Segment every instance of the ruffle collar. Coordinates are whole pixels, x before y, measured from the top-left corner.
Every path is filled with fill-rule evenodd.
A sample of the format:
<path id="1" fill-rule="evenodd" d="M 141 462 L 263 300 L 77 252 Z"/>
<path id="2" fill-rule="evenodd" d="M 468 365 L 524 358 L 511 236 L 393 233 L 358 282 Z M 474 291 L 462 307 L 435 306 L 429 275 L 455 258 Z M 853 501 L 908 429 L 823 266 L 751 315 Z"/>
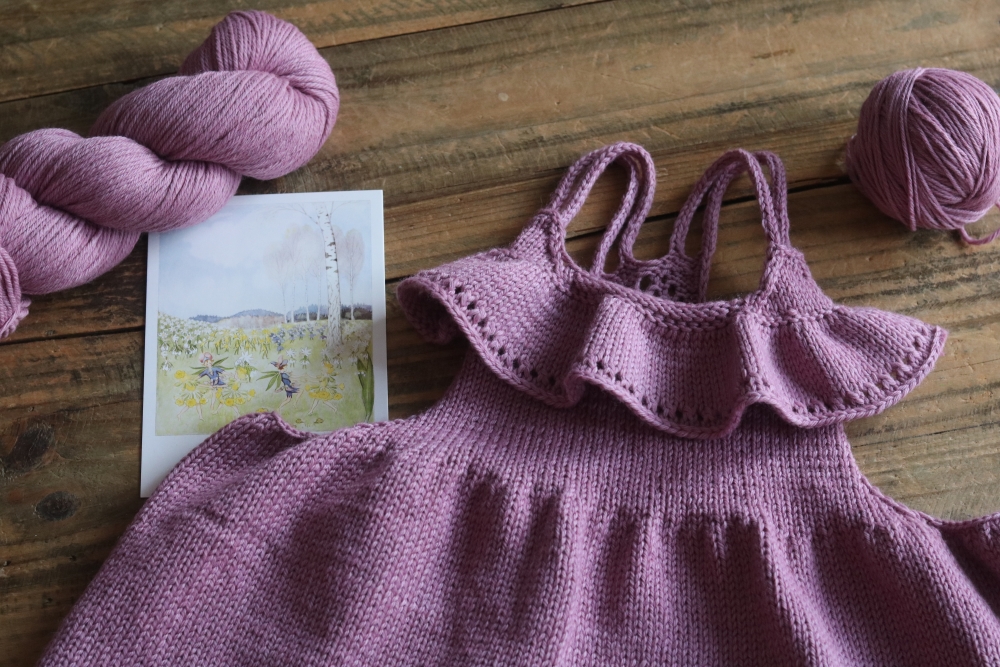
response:
<path id="1" fill-rule="evenodd" d="M 652 426 L 682 437 L 717 438 L 735 429 L 748 405 L 767 403 L 791 424 L 811 428 L 876 414 L 901 399 L 925 377 L 944 348 L 945 330 L 893 312 L 834 304 L 814 282 L 803 255 L 788 243 L 784 173 L 774 155 L 731 150 L 709 169 L 678 216 L 668 255 L 652 261 L 635 260 L 630 250 L 651 202 L 654 172 L 648 153 L 633 144 L 615 144 L 585 156 L 567 174 L 549 205 L 535 216 L 513 244 L 418 273 L 400 284 L 396 294 L 407 317 L 428 341 L 443 343 L 462 333 L 494 373 L 514 386 L 557 408 L 576 404 L 590 385 L 606 390 Z M 722 197 L 728 182 L 747 169 L 756 184 L 770 247 L 759 290 L 731 301 L 703 301 Z M 599 174 L 615 159 L 624 162 L 630 173 L 630 187 L 598 250 L 593 266 L 601 268 L 612 244 L 617 240 L 620 265 L 612 274 L 580 268 L 565 252 L 564 231 Z M 696 259 L 684 254 L 684 239 L 696 208 L 707 195 L 702 254 Z M 774 184 L 768 187 L 759 163 L 769 166 Z"/>

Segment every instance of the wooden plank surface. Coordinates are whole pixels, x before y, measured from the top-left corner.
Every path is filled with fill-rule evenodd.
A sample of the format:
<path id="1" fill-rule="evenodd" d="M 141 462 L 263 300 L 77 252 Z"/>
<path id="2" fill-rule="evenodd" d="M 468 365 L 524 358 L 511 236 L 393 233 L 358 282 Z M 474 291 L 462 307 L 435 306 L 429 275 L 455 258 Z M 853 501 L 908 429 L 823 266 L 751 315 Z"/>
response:
<path id="1" fill-rule="evenodd" d="M 169 2 L 138 0 L 111 3 L 98 0 L 62 0 L 41 4 L 28 0 L 16 0 L 6 3 L 0 21 L 0 69 L 5 75 L 0 83 L 0 100 L 20 99 L 104 83 L 111 83 L 176 72 L 186 55 L 201 43 L 212 27 L 230 11 L 248 9 L 265 10 L 298 26 L 317 47 L 378 39 L 394 35 L 433 30 L 503 17 L 537 13 L 554 7 L 585 3 L 593 0 L 579 0 L 557 3 L 546 0 L 508 0 L 503 3 L 488 3 L 481 0 L 427 0 L 420 2 L 329 0 L 302 2 L 294 0 L 270 0 L 248 5 L 238 0 L 189 0 Z"/>
<path id="2" fill-rule="evenodd" d="M 333 66 L 342 90 L 342 112 L 333 136 L 313 162 L 283 180 L 243 183 L 242 193 L 384 188 L 391 416 L 406 416 L 431 404 L 453 378 L 465 346 L 428 346 L 405 322 L 392 295 L 395 283 L 418 270 L 511 240 L 578 154 L 613 140 L 633 140 L 648 147 L 657 161 L 659 186 L 652 216 L 639 239 L 637 255 L 661 254 L 676 210 L 701 172 L 725 147 L 776 149 L 789 167 L 793 242 L 804 251 L 820 284 L 838 301 L 899 311 L 947 327 L 952 335 L 936 370 L 911 396 L 885 414 L 850 424 L 849 433 L 860 468 L 892 497 L 939 517 L 960 518 L 1000 511 L 1000 350 L 1000 245 L 966 248 L 945 234 L 909 232 L 881 215 L 849 185 L 836 163 L 871 84 L 896 69 L 918 65 L 956 67 L 1000 85 L 999 11 L 991 3 L 946 1 L 688 2 L 506 3 L 499 8 L 476 2 L 286 2 L 263 4 L 302 27 Z M 0 652 L 11 665 L 31 665 L 140 505 L 137 498 L 145 265 L 144 242 L 122 265 L 87 286 L 35 299 L 29 317 L 0 349 Z M 173 69 L 233 2 L 104 3 L 86 0 L 40 14 L 35 3 L 13 3 L 0 22 L 0 141 L 36 128 L 60 125 L 83 133 L 109 101 Z M 744 182 L 731 189 L 709 292 L 714 299 L 754 289 L 763 256 L 763 237 Z M 609 174 L 570 229 L 569 249 L 582 262 L 588 258 L 622 187 L 621 174 Z M 995 213 L 981 227 L 1000 226 Z"/>

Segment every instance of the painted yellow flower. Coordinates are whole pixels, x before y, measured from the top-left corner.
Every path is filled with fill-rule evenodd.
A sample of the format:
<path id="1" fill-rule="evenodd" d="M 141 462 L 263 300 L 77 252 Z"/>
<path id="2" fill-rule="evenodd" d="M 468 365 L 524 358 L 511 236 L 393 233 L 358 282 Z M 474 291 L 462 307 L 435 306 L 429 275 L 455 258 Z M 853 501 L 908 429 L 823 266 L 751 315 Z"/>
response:
<path id="1" fill-rule="evenodd" d="M 193 407 L 197 404 L 194 398 L 190 398 L 186 400 L 185 404 L 189 407 Z"/>
<path id="2" fill-rule="evenodd" d="M 235 403 L 234 399 L 230 398 L 229 398 L 225 400 L 225 404 L 230 407 L 234 405 L 235 405 Z"/>
<path id="3" fill-rule="evenodd" d="M 256 393 L 254 389 L 250 389 L 248 393 L 252 397 L 256 395 Z"/>
<path id="4" fill-rule="evenodd" d="M 184 401 L 181 399 L 176 399 L 175 401 L 176 405 L 181 406 L 185 405 L 184 404 Z"/>
<path id="5" fill-rule="evenodd" d="M 342 399 L 343 397 L 343 395 L 339 393 L 335 393 L 333 396 L 333 399 L 338 401 Z"/>
<path id="6" fill-rule="evenodd" d="M 338 385 L 339 389 L 344 390 L 345 388 L 345 384 L 343 383 L 341 383 Z"/>
<path id="7" fill-rule="evenodd" d="M 174 377 L 179 380 L 181 380 L 185 379 L 188 375 L 186 371 L 182 370 L 179 370 L 175 372 Z"/>

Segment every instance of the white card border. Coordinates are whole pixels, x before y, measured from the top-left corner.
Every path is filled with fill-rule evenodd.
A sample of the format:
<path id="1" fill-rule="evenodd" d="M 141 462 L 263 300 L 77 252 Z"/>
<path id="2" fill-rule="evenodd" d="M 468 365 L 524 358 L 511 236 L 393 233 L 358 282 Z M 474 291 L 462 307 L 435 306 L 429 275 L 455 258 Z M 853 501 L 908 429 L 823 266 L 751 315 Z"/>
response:
<path id="1" fill-rule="evenodd" d="M 211 435 L 159 436 L 155 434 L 157 341 L 158 319 L 159 258 L 160 237 L 158 233 L 150 233 L 148 237 L 147 270 L 141 454 L 140 459 L 140 497 L 149 497 L 165 476 L 164 468 L 172 469 L 179 460 L 176 452 L 183 452 L 180 459 Z M 373 416 L 374 421 L 388 420 L 384 229 L 383 191 L 378 190 L 344 191 L 255 195 L 239 195 L 232 199 L 275 203 L 368 200 L 371 206 L 371 225 L 370 232 L 372 271 L 373 366 L 375 377 L 375 389 Z M 146 378 L 154 379 L 146 383 Z"/>

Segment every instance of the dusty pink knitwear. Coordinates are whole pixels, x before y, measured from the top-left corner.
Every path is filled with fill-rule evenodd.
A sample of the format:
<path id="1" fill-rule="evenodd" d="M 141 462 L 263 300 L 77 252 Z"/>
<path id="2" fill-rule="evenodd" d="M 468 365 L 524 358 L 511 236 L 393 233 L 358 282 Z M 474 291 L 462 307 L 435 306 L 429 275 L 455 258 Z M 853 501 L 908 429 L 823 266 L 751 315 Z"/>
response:
<path id="1" fill-rule="evenodd" d="M 170 230 L 203 221 L 216 212 L 236 191 L 242 176 L 271 180 L 304 165 L 321 147 L 333 128 L 339 107 L 339 93 L 330 67 L 299 29 L 262 11 L 233 12 L 213 28 L 209 38 L 186 58 L 177 76 L 161 79 L 120 98 L 99 116 L 87 139 L 62 129 L 42 129 L 18 136 L 0 146 L 0 337 L 11 334 L 26 314 L 29 302 L 22 294 L 47 294 L 82 284 L 111 269 L 130 253 L 142 232 Z"/>
<path id="2" fill-rule="evenodd" d="M 645 150 L 618 143 L 584 157 L 513 244 L 421 273 L 400 285 L 399 301 L 416 327 L 432 341 L 467 336 L 472 348 L 457 379 L 440 402 L 419 416 L 316 436 L 297 431 L 274 415 L 247 416 L 226 427 L 188 456 L 150 499 L 66 621 L 41 664 L 48 665 L 1000 665 L 1000 515 L 962 523 L 941 521 L 902 507 L 868 484 L 855 465 L 841 424 L 897 402 L 929 372 L 945 341 L 945 331 L 903 316 L 834 304 L 815 285 L 802 255 L 789 245 L 782 164 L 770 153 L 729 152 L 710 168 L 679 216 L 669 255 L 654 261 L 636 261 L 630 250 L 653 196 L 653 166 Z M 760 290 L 730 302 L 703 302 L 722 192 L 733 177 L 749 169 L 757 187 L 770 249 Z M 630 171 L 630 188 L 590 271 L 575 265 L 564 250 L 564 230 L 599 173 L 616 159 Z M 683 242 L 695 207 L 707 195 L 707 241 L 699 259 L 684 255 Z M 603 273 L 604 257 L 617 239 L 621 264 L 612 274 Z M 760 165 L 771 168 L 770 187 Z"/>

